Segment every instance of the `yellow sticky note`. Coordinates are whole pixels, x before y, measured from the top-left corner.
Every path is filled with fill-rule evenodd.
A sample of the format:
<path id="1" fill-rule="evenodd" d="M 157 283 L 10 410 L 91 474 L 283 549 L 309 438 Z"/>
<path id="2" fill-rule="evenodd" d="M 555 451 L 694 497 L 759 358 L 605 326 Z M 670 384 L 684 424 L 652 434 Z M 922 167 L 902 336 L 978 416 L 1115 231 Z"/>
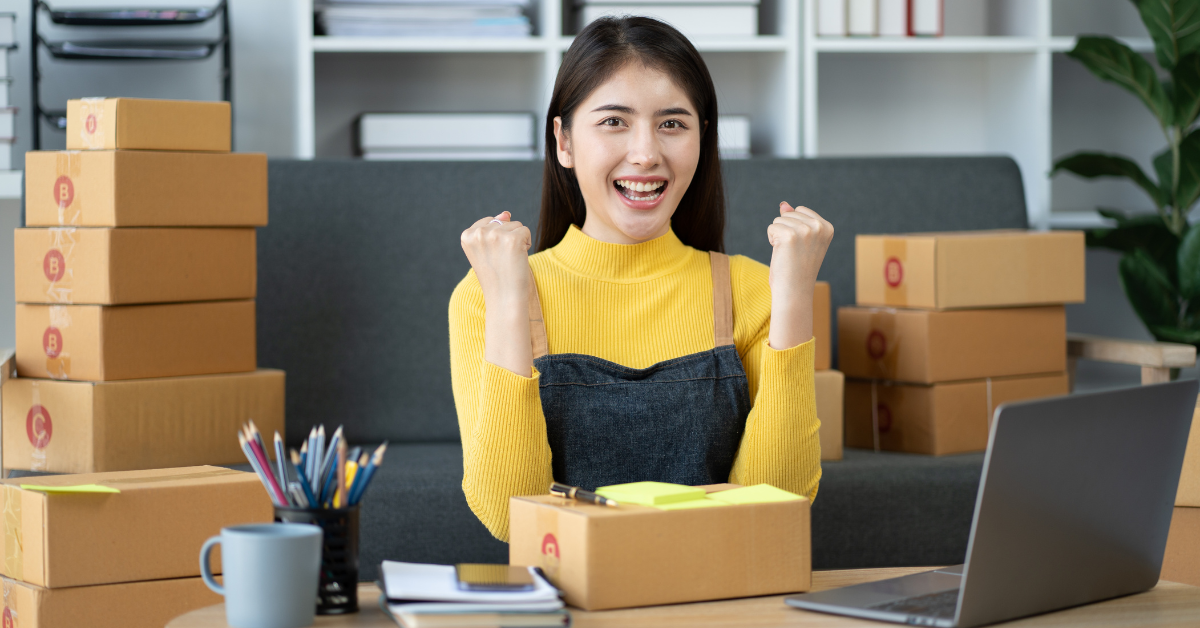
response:
<path id="1" fill-rule="evenodd" d="M 120 489 L 94 484 L 90 484 L 67 486 L 49 486 L 26 484 L 20 484 L 21 489 L 39 491 L 49 493 L 120 493 Z"/>
<path id="2" fill-rule="evenodd" d="M 718 501 L 706 497 L 704 498 L 691 500 L 680 502 L 657 505 L 652 507 L 662 510 L 679 510 L 699 508 L 705 508 L 726 506 L 731 504 Z"/>
<path id="3" fill-rule="evenodd" d="M 598 494 L 621 503 L 628 503 L 651 506 L 702 499 L 706 493 L 702 488 L 659 482 L 646 481 L 601 487 L 594 491 Z"/>
<path id="4" fill-rule="evenodd" d="M 708 498 L 729 504 L 749 504 L 788 501 L 802 499 L 799 495 L 777 488 L 768 484 L 761 484 L 751 486 L 710 493 Z"/>

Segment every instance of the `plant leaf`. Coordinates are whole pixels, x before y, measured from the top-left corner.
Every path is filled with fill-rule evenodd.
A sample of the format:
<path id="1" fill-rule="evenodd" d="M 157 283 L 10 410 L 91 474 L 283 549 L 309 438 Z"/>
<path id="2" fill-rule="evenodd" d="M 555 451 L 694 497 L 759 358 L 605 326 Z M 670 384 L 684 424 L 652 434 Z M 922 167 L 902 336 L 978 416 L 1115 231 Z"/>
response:
<path id="1" fill-rule="evenodd" d="M 1174 326 L 1178 324 L 1178 301 L 1177 294 L 1165 271 L 1143 249 L 1137 249 L 1131 253 L 1124 255 L 1119 264 L 1119 272 L 1121 283 L 1131 305 L 1148 329 L 1158 326 Z"/>
<path id="2" fill-rule="evenodd" d="M 1161 184 L 1166 204 L 1183 210 L 1185 214 L 1200 197 L 1200 129 L 1195 129 L 1180 142 L 1180 162 L 1181 166 L 1178 189 L 1172 194 L 1171 185 L 1173 169 L 1171 151 L 1167 149 L 1155 156 L 1153 163 Z"/>
<path id="3" fill-rule="evenodd" d="M 1155 116 L 1163 127 L 1170 126 L 1174 120 L 1174 108 L 1168 98 L 1155 69 L 1147 60 L 1127 46 L 1109 37 L 1084 36 L 1078 38 L 1076 45 L 1067 55 L 1081 62 L 1100 79 L 1120 85 L 1142 100 Z"/>
<path id="4" fill-rule="evenodd" d="M 1173 70 L 1178 61 L 1190 53 L 1200 50 L 1200 0 L 1143 0 L 1137 4 L 1141 17 L 1155 44 L 1156 57 L 1160 65 L 1169 70 Z"/>
<path id="5" fill-rule="evenodd" d="M 1191 126 L 1200 114 L 1200 53 L 1192 53 L 1181 59 L 1172 72 L 1172 87 L 1170 95 L 1175 107 L 1175 124 L 1185 129 Z"/>
<path id="6" fill-rule="evenodd" d="M 1154 326 L 1148 329 L 1157 340 L 1165 342 L 1172 342 L 1195 345 L 1200 344 L 1200 330 L 1194 329 L 1181 329 L 1176 327 L 1166 326 Z"/>
<path id="7" fill-rule="evenodd" d="M 1192 300 L 1200 295 L 1200 228 L 1190 228 L 1182 239 L 1178 251 L 1178 283 L 1180 295 L 1185 299 Z M 1196 299 L 1199 304 L 1200 299 Z"/>
<path id="8" fill-rule="evenodd" d="M 1101 214 L 1118 221 L 1118 226 L 1091 230 L 1086 233 L 1087 246 L 1097 248 L 1105 248 L 1128 254 L 1138 249 L 1144 250 L 1166 273 L 1171 284 L 1175 283 L 1176 272 L 1180 240 L 1165 224 L 1158 214 L 1143 214 L 1128 215 L 1112 210 L 1101 209 Z"/>
<path id="9" fill-rule="evenodd" d="M 1062 169 L 1086 178 L 1105 177 L 1124 177 L 1129 179 L 1145 191 L 1159 208 L 1167 204 L 1167 198 L 1162 189 L 1148 177 L 1138 164 L 1123 156 L 1111 154 L 1090 152 L 1077 152 L 1056 161 L 1050 175 L 1052 176 Z"/>

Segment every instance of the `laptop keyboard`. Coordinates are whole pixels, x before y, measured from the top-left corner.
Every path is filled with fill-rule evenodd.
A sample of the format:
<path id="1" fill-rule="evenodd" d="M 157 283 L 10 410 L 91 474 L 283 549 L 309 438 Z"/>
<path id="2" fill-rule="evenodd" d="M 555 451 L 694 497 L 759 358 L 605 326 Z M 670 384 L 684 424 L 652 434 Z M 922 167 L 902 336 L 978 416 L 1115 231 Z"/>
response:
<path id="1" fill-rule="evenodd" d="M 940 618 L 954 618 L 959 594 L 959 588 L 936 593 L 902 599 L 879 604 L 868 607 L 873 610 L 925 616 Z"/>

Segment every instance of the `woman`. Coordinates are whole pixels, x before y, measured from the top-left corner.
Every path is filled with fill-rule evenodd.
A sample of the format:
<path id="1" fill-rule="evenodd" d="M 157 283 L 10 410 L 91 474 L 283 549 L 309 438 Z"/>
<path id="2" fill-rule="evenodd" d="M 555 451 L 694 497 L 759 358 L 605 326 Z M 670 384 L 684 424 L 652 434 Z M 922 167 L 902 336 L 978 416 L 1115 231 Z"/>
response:
<path id="1" fill-rule="evenodd" d="M 575 38 L 559 70 L 547 117 L 545 166 L 537 253 L 530 257 L 531 231 L 506 213 L 483 217 L 462 234 L 461 243 L 473 268 L 453 293 L 450 305 L 451 369 L 464 453 L 464 492 L 473 511 L 496 537 L 507 541 L 509 496 L 545 493 L 553 480 L 588 488 L 631 481 L 654 480 L 694 485 L 720 482 L 767 483 L 814 498 L 821 472 L 813 382 L 812 299 L 816 277 L 834 229 L 810 209 L 780 204 L 780 216 L 765 230 L 773 248 L 770 268 L 747 258 L 723 256 L 724 196 L 718 152 L 716 95 L 706 66 L 694 47 L 676 29 L 650 18 L 597 19 Z"/>

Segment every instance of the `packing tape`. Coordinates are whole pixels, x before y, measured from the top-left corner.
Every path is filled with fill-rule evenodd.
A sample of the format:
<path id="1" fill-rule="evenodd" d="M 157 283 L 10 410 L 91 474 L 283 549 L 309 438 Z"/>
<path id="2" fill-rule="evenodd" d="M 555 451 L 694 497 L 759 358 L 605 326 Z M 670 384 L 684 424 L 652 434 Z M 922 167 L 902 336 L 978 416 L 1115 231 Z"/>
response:
<path id="1" fill-rule="evenodd" d="M 3 485 L 0 490 L 3 490 L 4 504 L 3 516 L 4 522 L 5 574 L 17 580 L 24 580 L 23 565 L 23 543 L 21 502 L 22 498 L 21 491 L 14 486 Z M 5 591 L 6 600 L 9 592 Z"/>
<path id="2" fill-rule="evenodd" d="M 905 277 L 907 258 L 907 240 L 898 238 L 884 238 L 882 244 L 884 261 L 882 270 L 884 282 L 884 301 L 887 305 L 898 306 L 904 306 L 908 304 Z"/>
<path id="3" fill-rule="evenodd" d="M 49 305 L 48 310 L 49 325 L 43 334 L 43 349 L 46 356 L 46 370 L 50 379 L 68 379 L 70 375 L 70 354 L 65 346 L 62 332 L 70 327 L 71 317 L 68 307 L 60 305 Z"/>
<path id="4" fill-rule="evenodd" d="M 48 299 L 52 302 L 67 304 L 73 303 L 72 294 L 72 288 L 74 276 L 73 252 L 76 245 L 76 227 L 59 227 L 49 229 L 50 237 L 49 247 L 43 259 L 43 274 L 49 282 L 46 292 Z"/>
<path id="5" fill-rule="evenodd" d="M 81 223 L 81 216 L 87 199 L 78 198 L 78 184 L 81 180 L 83 155 L 78 151 L 62 151 L 55 153 L 56 173 L 56 178 L 52 192 L 58 211 L 57 219 L 59 225 L 75 225 Z"/>
<path id="6" fill-rule="evenodd" d="M 100 97 L 80 98 L 80 142 L 86 149 L 101 149 L 105 147 L 104 127 L 103 123 L 105 112 L 104 102 L 106 98 Z"/>
<path id="7" fill-rule="evenodd" d="M 868 359 L 874 369 L 873 377 L 883 379 L 895 379 L 899 352 L 900 348 L 899 337 L 895 330 L 897 309 L 893 308 L 868 308 L 869 316 L 868 334 L 865 343 L 865 348 Z"/>
<path id="8" fill-rule="evenodd" d="M 28 416 L 26 418 L 26 431 L 31 447 L 31 457 L 29 465 L 29 471 L 44 471 L 48 466 L 47 462 L 46 447 L 49 443 L 52 436 L 52 426 L 51 419 L 46 416 L 47 412 L 41 402 L 39 383 L 35 380 L 30 382 L 31 386 L 31 403 Z M 35 410 L 43 414 L 39 422 L 34 416 Z"/>

